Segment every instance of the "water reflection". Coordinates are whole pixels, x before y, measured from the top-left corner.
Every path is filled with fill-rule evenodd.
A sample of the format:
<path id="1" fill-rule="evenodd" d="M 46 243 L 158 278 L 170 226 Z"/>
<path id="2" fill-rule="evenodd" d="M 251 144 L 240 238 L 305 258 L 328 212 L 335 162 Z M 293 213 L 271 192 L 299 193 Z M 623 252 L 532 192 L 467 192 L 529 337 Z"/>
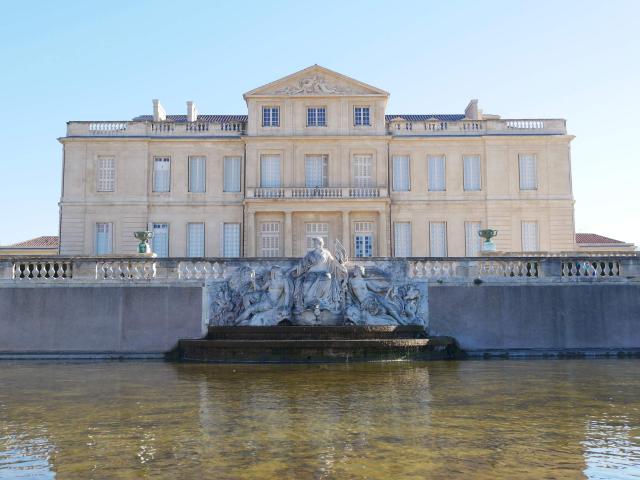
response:
<path id="1" fill-rule="evenodd" d="M 362 364 L 352 365 L 233 366 L 132 362 L 68 363 L 0 362 L 0 478 L 98 478 L 373 478 L 629 478 L 640 473 L 640 398 L 640 360 L 545 361 L 540 360 Z"/>

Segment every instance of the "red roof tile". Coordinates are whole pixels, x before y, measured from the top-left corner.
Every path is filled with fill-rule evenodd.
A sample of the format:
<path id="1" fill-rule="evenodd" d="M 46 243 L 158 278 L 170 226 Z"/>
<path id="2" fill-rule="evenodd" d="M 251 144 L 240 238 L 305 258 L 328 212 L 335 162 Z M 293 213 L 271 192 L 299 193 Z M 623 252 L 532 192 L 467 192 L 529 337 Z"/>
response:
<path id="1" fill-rule="evenodd" d="M 8 245 L 5 247 L 28 248 L 36 248 L 40 247 L 49 248 L 57 248 L 59 245 L 59 236 L 41 236 L 32 239 L 20 242 L 14 244 Z"/>
<path id="2" fill-rule="evenodd" d="M 600 235 L 592 233 L 576 233 L 576 243 L 579 244 L 623 244 L 627 242 L 625 242 Z"/>

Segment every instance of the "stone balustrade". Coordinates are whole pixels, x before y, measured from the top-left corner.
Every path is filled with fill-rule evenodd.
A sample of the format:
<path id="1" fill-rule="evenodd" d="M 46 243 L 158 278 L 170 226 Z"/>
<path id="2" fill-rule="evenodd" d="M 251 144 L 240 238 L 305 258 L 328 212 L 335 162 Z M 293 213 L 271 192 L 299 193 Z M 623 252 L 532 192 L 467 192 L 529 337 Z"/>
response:
<path id="1" fill-rule="evenodd" d="M 361 258 L 351 259 L 352 263 L 370 268 L 385 268 L 400 261 L 402 270 L 407 271 L 407 277 L 419 281 L 443 283 L 454 282 L 562 282 L 640 282 L 640 253 L 613 253 L 600 255 L 557 254 L 553 256 L 516 256 L 502 257 L 493 255 L 484 257 L 438 258 Z M 53 284 L 111 282 L 165 283 L 214 281 L 228 277 L 229 273 L 248 266 L 281 264 L 287 266 L 293 259 L 229 258 L 152 258 L 132 255 L 125 257 L 0 257 L 0 284 L 30 284 L 49 283 Z"/>
<path id="2" fill-rule="evenodd" d="M 237 136 L 245 133 L 245 124 L 240 122 L 230 122 L 218 123 L 198 121 L 194 122 L 177 122 L 121 121 L 76 121 L 67 123 L 67 137 L 120 136 L 133 137 L 137 136 L 152 137 L 166 137 L 223 136 Z"/>
<path id="3" fill-rule="evenodd" d="M 514 135 L 537 134 L 566 134 L 566 121 L 561 119 L 506 119 L 466 120 L 456 121 L 428 121 L 414 122 L 394 120 L 388 126 L 389 133 L 395 136 L 422 136 L 429 135 L 440 136 L 453 135 L 457 136 L 464 135 L 474 136 L 481 135 Z"/>
<path id="4" fill-rule="evenodd" d="M 339 199 L 343 198 L 358 199 L 368 199 L 373 198 L 388 197 L 388 189 L 380 187 L 281 187 L 263 187 L 251 188 L 247 188 L 247 198 L 262 199 L 278 199 L 282 198 L 305 199 Z"/>

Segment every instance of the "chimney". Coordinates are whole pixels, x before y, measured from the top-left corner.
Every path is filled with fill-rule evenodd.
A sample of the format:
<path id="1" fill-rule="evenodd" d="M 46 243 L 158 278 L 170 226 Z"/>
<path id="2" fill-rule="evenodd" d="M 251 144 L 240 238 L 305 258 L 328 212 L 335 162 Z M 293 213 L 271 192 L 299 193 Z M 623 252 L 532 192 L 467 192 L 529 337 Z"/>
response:
<path id="1" fill-rule="evenodd" d="M 159 100 L 158 99 L 154 99 L 152 100 L 153 104 L 153 120 L 157 122 L 158 121 L 165 121 L 166 119 L 166 113 Z"/>
<path id="2" fill-rule="evenodd" d="M 481 114 L 478 108 L 478 99 L 471 99 L 465 110 L 465 118 L 471 120 L 481 120 Z"/>
<path id="3" fill-rule="evenodd" d="M 187 107 L 187 121 L 189 122 L 193 122 L 197 121 L 198 117 L 198 111 L 195 102 L 191 101 L 186 101 Z"/>

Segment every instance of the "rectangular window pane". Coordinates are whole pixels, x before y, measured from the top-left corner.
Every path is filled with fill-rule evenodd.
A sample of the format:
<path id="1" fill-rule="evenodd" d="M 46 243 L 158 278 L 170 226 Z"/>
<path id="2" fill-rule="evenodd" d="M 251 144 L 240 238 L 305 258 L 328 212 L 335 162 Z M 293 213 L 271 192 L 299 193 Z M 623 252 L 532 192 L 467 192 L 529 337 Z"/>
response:
<path id="1" fill-rule="evenodd" d="M 372 177 L 372 155 L 354 155 L 353 160 L 353 169 L 354 187 L 361 188 L 365 188 L 373 186 Z"/>
<path id="2" fill-rule="evenodd" d="M 476 191 L 481 190 L 480 160 L 480 156 L 474 155 L 472 156 L 463 156 L 464 179 L 463 182 L 465 191 Z"/>
<path id="3" fill-rule="evenodd" d="M 261 257 L 276 257 L 280 256 L 280 222 L 263 222 L 260 226 L 260 230 L 261 236 L 260 240 L 261 248 Z"/>
<path id="4" fill-rule="evenodd" d="M 539 243 L 538 226 L 537 222 L 522 222 L 521 229 L 522 227 L 522 250 L 526 252 L 535 252 L 539 251 Z"/>
<path id="5" fill-rule="evenodd" d="M 97 173 L 96 177 L 97 181 L 97 191 L 102 192 L 111 192 L 115 191 L 115 157 L 98 157 L 97 168 Z"/>
<path id="6" fill-rule="evenodd" d="M 188 223 L 187 228 L 187 257 L 205 257 L 205 227 L 204 223 Z"/>
<path id="7" fill-rule="evenodd" d="M 393 156 L 393 191 L 410 191 L 409 159 L 410 160 L 409 156 Z"/>
<path id="8" fill-rule="evenodd" d="M 112 253 L 112 223 L 96 223 L 96 246 L 95 250 L 97 255 L 106 255 Z"/>
<path id="9" fill-rule="evenodd" d="M 166 223 L 153 223 L 152 228 L 153 236 L 151 240 L 152 248 L 153 252 L 159 257 L 169 257 L 169 225 Z"/>
<path id="10" fill-rule="evenodd" d="M 481 250 L 482 239 L 478 234 L 480 227 L 480 222 L 465 222 L 465 256 L 478 256 Z"/>
<path id="11" fill-rule="evenodd" d="M 189 192 L 200 193 L 205 192 L 206 168 L 206 157 L 199 156 L 197 157 L 189 157 Z"/>
<path id="12" fill-rule="evenodd" d="M 329 223 L 305 223 L 306 240 L 307 250 L 311 250 L 313 248 L 313 244 L 312 239 L 315 237 L 319 237 L 323 239 L 325 247 L 329 248 L 328 247 L 329 243 Z"/>
<path id="13" fill-rule="evenodd" d="M 520 185 L 520 190 L 536 190 L 538 181 L 537 178 L 537 164 L 535 155 L 519 155 L 519 163 Z"/>
<path id="14" fill-rule="evenodd" d="M 224 223 L 223 226 L 223 257 L 240 257 L 240 223 Z"/>
<path id="15" fill-rule="evenodd" d="M 411 224 L 408 222 L 394 222 L 394 257 L 409 257 L 412 255 L 411 234 Z"/>
<path id="16" fill-rule="evenodd" d="M 263 126 L 268 127 L 275 127 L 279 126 L 279 107 L 262 107 L 263 117 Z"/>
<path id="17" fill-rule="evenodd" d="M 170 192 L 170 157 L 154 157 L 153 182 L 153 192 Z"/>
<path id="18" fill-rule="evenodd" d="M 317 187 L 326 187 L 328 183 L 328 155 L 307 155 L 305 158 L 305 186 L 310 188 Z"/>
<path id="19" fill-rule="evenodd" d="M 446 222 L 429 222 L 430 257 L 446 257 L 447 255 Z"/>
<path id="20" fill-rule="evenodd" d="M 369 107 L 354 107 L 354 124 L 357 126 L 366 126 L 370 125 L 370 111 Z"/>
<path id="21" fill-rule="evenodd" d="M 280 180 L 281 176 L 280 165 L 280 156 L 276 155 L 261 155 L 261 187 L 280 187 Z"/>
<path id="22" fill-rule="evenodd" d="M 445 191 L 446 187 L 445 182 L 445 157 L 441 155 L 439 156 L 433 156 L 431 154 L 428 158 L 428 187 L 429 191 Z"/>
<path id="23" fill-rule="evenodd" d="M 362 222 L 354 222 L 354 230 L 355 234 L 354 239 L 355 253 L 355 257 L 369 257 L 373 256 L 373 222 Z"/>
<path id="24" fill-rule="evenodd" d="M 317 122 L 316 126 L 326 126 L 326 110 L 323 106 L 322 108 L 317 108 Z"/>
<path id="25" fill-rule="evenodd" d="M 241 157 L 224 157 L 224 192 L 240 192 L 241 189 L 240 184 L 241 177 L 240 173 L 241 165 Z"/>

